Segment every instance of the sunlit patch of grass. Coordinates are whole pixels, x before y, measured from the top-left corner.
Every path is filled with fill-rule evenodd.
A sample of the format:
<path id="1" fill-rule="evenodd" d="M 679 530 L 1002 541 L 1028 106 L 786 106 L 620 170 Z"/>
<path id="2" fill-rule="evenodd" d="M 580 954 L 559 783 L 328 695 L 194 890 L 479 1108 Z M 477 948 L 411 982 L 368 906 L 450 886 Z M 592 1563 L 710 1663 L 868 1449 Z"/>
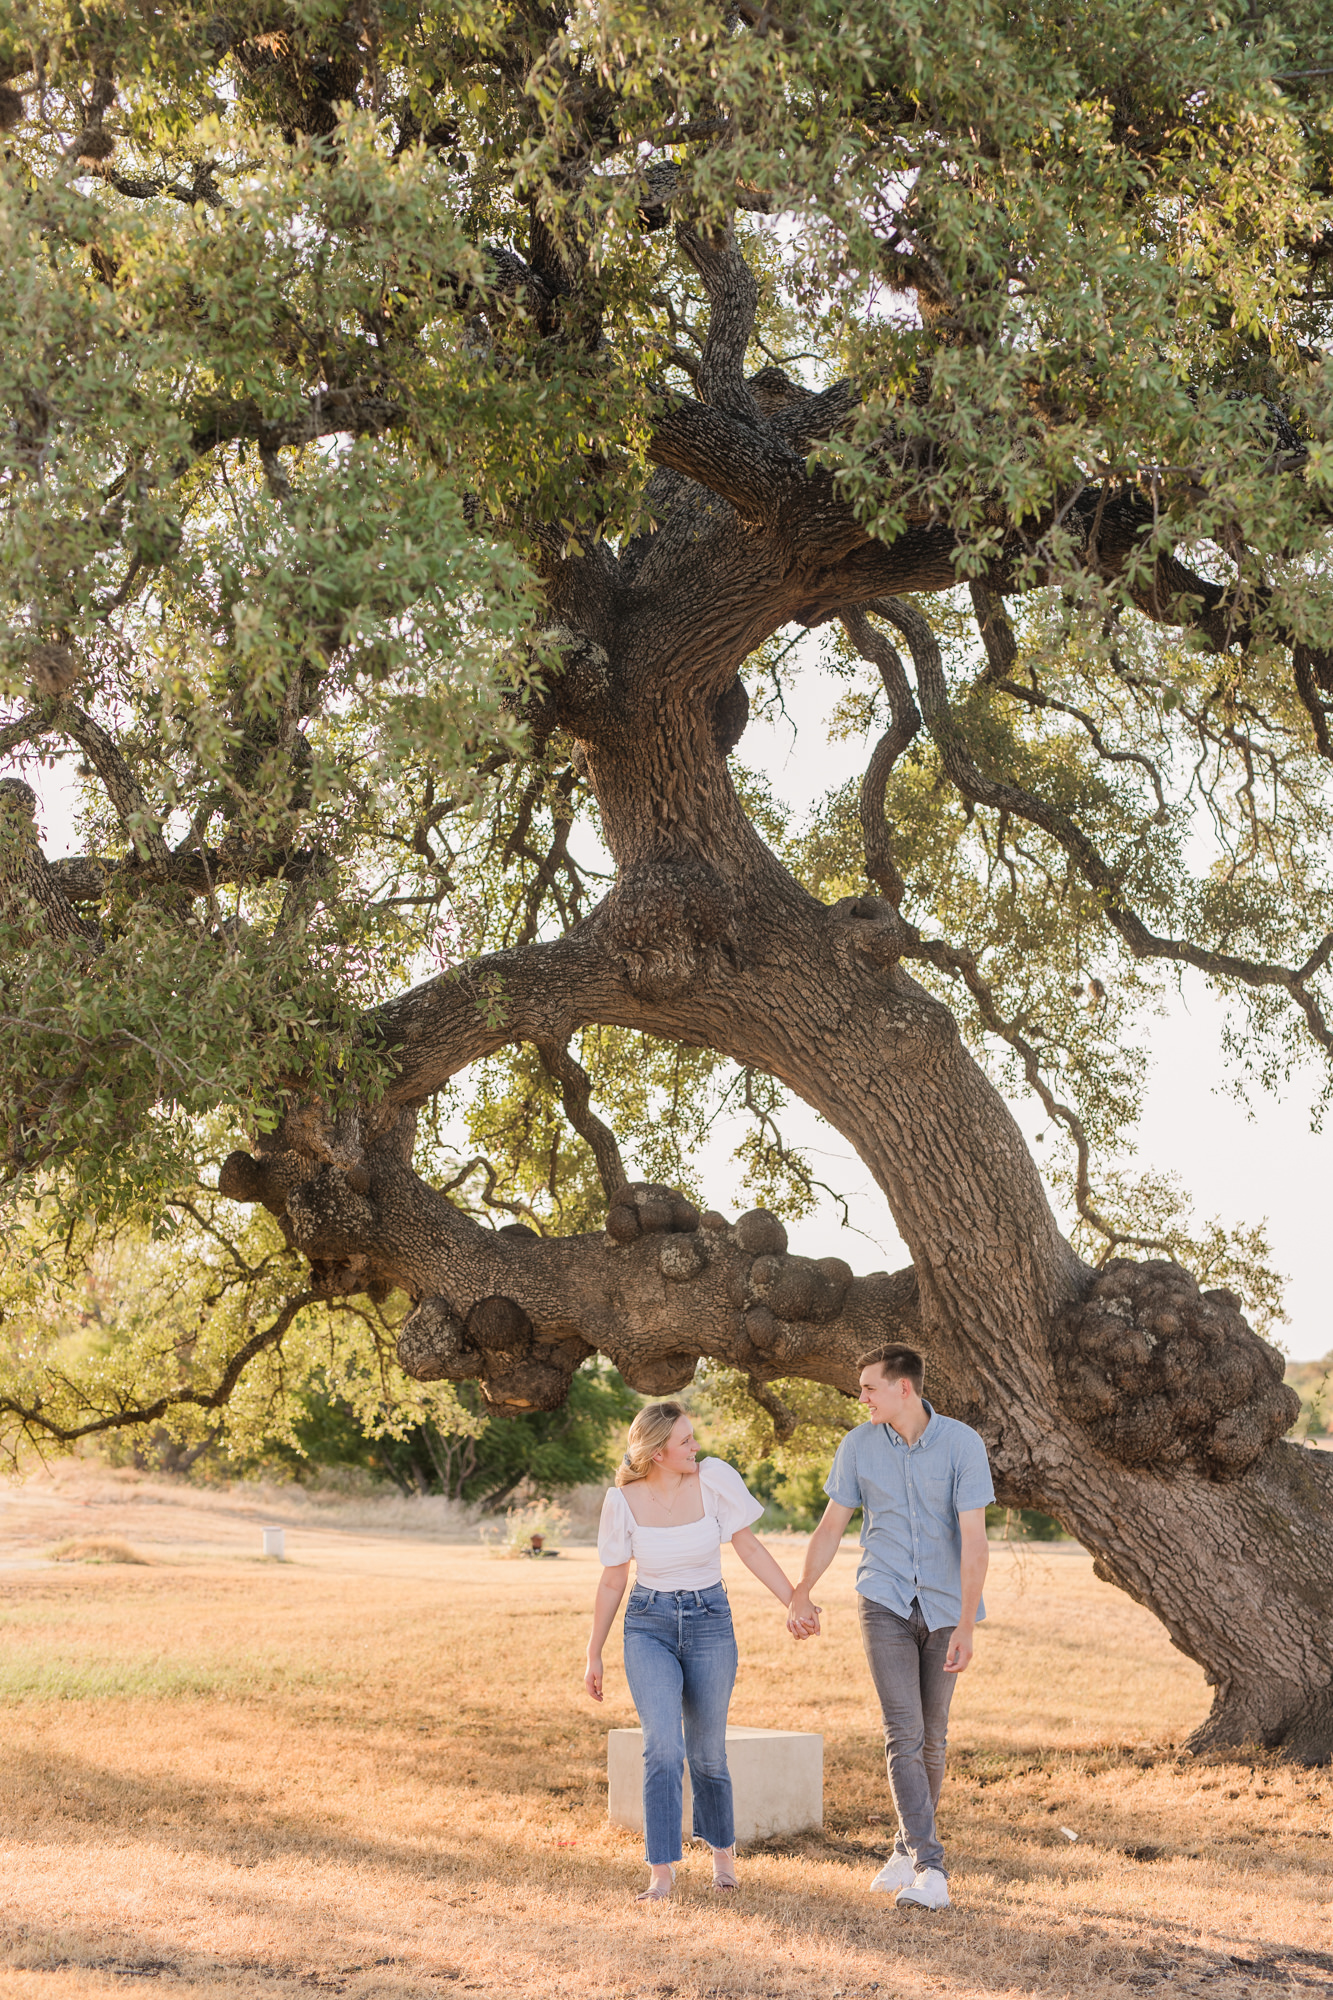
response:
<path id="1" fill-rule="evenodd" d="M 44 1650 L 33 1647 L 0 1647 L 0 1703 L 69 1702 L 152 1699 L 165 1701 L 195 1697 L 224 1697 L 277 1692 L 294 1677 L 293 1662 L 277 1656 L 250 1655 L 231 1659 L 221 1656 L 195 1657 L 146 1652 L 137 1656 Z"/>

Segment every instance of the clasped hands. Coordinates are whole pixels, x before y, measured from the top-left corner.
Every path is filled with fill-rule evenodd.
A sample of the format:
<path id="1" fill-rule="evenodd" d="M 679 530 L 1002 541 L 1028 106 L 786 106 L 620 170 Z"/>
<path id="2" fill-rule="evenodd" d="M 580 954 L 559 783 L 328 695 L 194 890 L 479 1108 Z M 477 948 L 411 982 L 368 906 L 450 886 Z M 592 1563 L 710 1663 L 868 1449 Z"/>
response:
<path id="1" fill-rule="evenodd" d="M 788 1606 L 787 1627 L 792 1637 L 797 1640 L 820 1635 L 820 1608 L 812 1603 L 807 1593 L 798 1589 L 793 1594 Z"/>

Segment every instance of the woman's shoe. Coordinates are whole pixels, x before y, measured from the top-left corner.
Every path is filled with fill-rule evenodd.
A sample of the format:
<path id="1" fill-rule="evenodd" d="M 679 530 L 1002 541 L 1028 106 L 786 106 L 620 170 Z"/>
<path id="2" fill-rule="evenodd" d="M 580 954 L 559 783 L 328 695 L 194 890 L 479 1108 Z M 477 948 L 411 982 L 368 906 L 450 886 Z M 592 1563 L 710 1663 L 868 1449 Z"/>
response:
<path id="1" fill-rule="evenodd" d="M 731 1892 L 739 1888 L 735 1870 L 735 1852 L 734 1847 L 727 1849 L 713 1849 L 713 1888 L 715 1892 Z"/>
<path id="2" fill-rule="evenodd" d="M 675 1865 L 670 1865 L 670 1878 L 664 1886 L 650 1882 L 649 1888 L 634 1899 L 640 1903 L 647 1901 L 669 1900 L 673 1893 L 675 1870 Z"/>

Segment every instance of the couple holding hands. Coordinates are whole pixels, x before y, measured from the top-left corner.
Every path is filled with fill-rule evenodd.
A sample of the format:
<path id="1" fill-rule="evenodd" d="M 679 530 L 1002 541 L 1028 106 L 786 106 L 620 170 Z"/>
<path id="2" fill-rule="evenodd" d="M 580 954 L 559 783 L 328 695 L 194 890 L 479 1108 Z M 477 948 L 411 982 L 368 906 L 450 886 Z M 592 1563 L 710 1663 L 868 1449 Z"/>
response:
<path id="1" fill-rule="evenodd" d="M 633 1421 L 624 1458 L 603 1507 L 597 1545 L 604 1569 L 597 1590 L 584 1686 L 595 1701 L 603 1700 L 602 1649 L 635 1566 L 624 1626 L 624 1665 L 644 1736 L 644 1823 L 650 1882 L 638 1901 L 667 1899 L 682 1849 L 682 1776 L 688 1758 L 693 1790 L 693 1831 L 712 1847 L 715 1890 L 736 1889 L 732 1792 L 726 1757 L 726 1722 L 738 1662 L 729 1604 L 721 1579 L 721 1544 L 728 1539 L 744 1564 L 787 1608 L 787 1626 L 796 1640 L 819 1635 L 819 1612 L 809 1593 L 830 1564 L 856 1508 L 864 1514 L 856 1585 L 862 1638 L 883 1718 L 888 1777 L 899 1825 L 893 1853 L 870 1886 L 907 1905 L 941 1909 L 950 1901 L 935 1816 L 944 1770 L 948 1712 L 955 1679 L 970 1662 L 988 1557 L 984 1510 L 994 1496 L 984 1444 L 975 1430 L 938 1414 L 923 1397 L 923 1359 L 911 1348 L 892 1345 L 865 1357 L 859 1366 L 860 1398 L 871 1420 L 847 1433 L 824 1486 L 830 1502 L 808 1546 L 801 1578 L 795 1587 L 752 1531 L 763 1510 L 732 1466 L 717 1458 L 699 1461 L 690 1418 L 675 1402 L 648 1404 Z"/>

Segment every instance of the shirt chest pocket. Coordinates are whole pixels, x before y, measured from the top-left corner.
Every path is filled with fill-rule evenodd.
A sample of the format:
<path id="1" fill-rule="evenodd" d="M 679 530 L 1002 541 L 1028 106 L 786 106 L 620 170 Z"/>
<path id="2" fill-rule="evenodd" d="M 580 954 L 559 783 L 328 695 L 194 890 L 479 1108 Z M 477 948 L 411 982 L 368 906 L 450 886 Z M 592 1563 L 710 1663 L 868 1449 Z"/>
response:
<path id="1" fill-rule="evenodd" d="M 953 1512 L 953 1483 L 952 1469 L 947 1467 L 930 1467 L 914 1470 L 910 1479 L 910 1490 L 918 1508 L 929 1515 L 951 1517 Z"/>

